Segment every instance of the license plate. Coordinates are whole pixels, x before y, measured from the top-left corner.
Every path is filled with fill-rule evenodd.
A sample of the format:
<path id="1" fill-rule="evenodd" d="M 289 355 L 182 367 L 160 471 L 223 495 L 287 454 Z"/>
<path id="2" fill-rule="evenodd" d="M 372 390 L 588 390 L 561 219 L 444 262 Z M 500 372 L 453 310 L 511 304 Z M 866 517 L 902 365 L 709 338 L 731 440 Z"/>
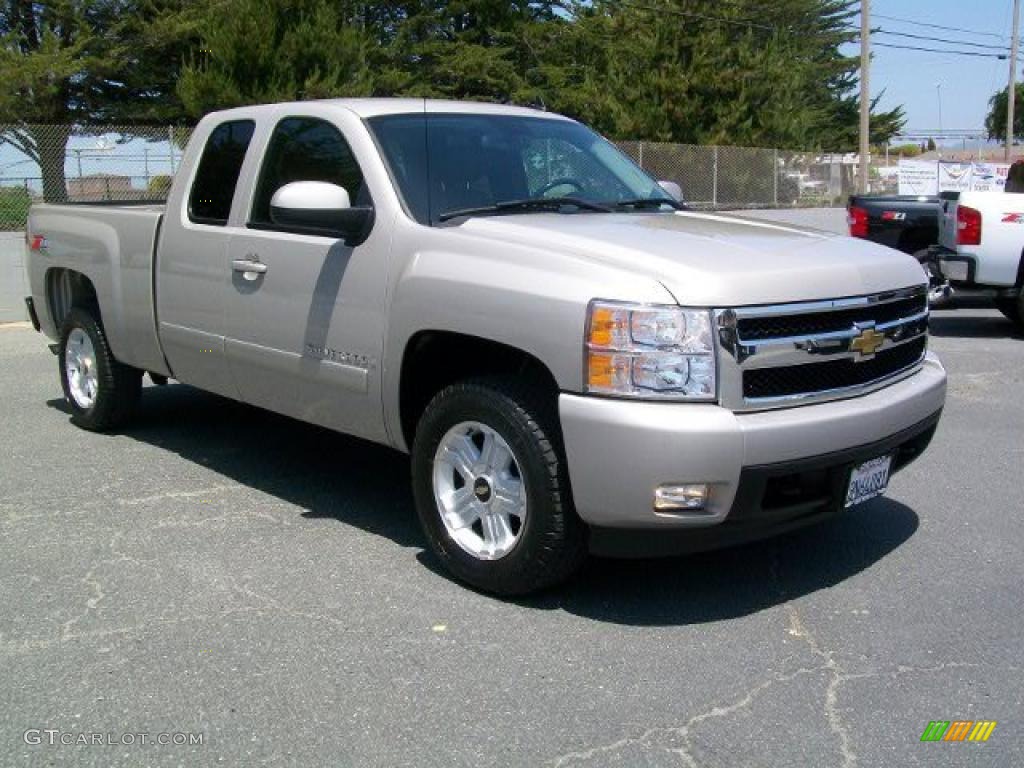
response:
<path id="1" fill-rule="evenodd" d="M 873 459 L 857 466 L 852 470 L 846 496 L 844 507 L 849 508 L 881 494 L 887 489 L 892 458 L 891 454 Z"/>

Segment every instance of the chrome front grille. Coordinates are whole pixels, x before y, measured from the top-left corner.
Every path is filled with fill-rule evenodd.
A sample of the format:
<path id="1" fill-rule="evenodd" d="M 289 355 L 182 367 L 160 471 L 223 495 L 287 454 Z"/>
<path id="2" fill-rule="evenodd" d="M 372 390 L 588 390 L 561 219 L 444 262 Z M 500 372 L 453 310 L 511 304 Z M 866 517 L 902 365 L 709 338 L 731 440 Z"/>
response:
<path id="1" fill-rule="evenodd" d="M 715 312 L 720 346 L 721 396 L 723 404 L 736 410 L 756 410 L 847 397 L 880 388 L 918 369 L 927 347 L 928 303 L 924 285 L 885 293 L 815 302 L 722 309 Z"/>

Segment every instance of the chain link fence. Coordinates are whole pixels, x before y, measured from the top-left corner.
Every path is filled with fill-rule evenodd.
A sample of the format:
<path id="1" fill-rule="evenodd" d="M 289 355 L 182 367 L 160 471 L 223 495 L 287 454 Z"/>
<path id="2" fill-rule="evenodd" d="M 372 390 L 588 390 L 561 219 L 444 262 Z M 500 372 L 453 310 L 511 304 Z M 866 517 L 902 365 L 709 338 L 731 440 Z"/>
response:
<path id="1" fill-rule="evenodd" d="M 29 205 L 40 200 L 79 202 L 120 201 L 157 201 L 165 199 L 192 128 L 178 126 L 54 125 L 0 125 L 0 231 L 22 231 Z M 653 176 L 679 183 L 690 206 L 703 209 L 841 206 L 854 189 L 856 168 L 853 156 L 726 146 L 705 146 L 623 140 L 617 145 Z M 886 191 L 889 179 L 894 188 L 896 178 L 879 168 L 872 168 L 872 189 Z"/>
<path id="2" fill-rule="evenodd" d="M 760 208 L 845 206 L 848 196 L 855 192 L 857 168 L 854 155 L 727 146 L 711 146 L 629 141 L 618 142 L 619 147 L 654 177 L 679 183 L 688 204 L 696 208 L 718 210 Z M 872 189 L 877 192 L 896 190 L 896 174 L 876 160 L 871 167 Z"/>
<path id="3" fill-rule="evenodd" d="M 160 201 L 165 199 L 178 165 L 192 128 L 178 126 L 60 125 L 18 125 L 0 124 L 0 231 L 19 231 L 23 229 L 28 206 L 34 202 Z"/>

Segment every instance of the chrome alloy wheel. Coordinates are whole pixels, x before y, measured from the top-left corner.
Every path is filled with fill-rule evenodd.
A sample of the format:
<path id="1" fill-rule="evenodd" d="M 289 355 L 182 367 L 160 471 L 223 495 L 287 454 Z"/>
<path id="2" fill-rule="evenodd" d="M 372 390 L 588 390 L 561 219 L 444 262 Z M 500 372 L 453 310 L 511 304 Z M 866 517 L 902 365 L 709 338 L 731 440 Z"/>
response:
<path id="1" fill-rule="evenodd" d="M 88 410 L 95 403 L 98 387 L 98 374 L 96 356 L 91 337 L 81 328 L 75 327 L 69 333 L 65 349 L 65 371 L 70 392 L 76 404 L 83 410 Z"/>
<path id="2" fill-rule="evenodd" d="M 526 522 L 527 510 L 526 488 L 517 459 L 507 442 L 493 428 L 478 422 L 461 422 L 447 431 L 438 445 L 433 464 L 433 487 L 435 500 L 447 533 L 465 552 L 481 560 L 497 560 L 509 553 L 519 540 Z"/>

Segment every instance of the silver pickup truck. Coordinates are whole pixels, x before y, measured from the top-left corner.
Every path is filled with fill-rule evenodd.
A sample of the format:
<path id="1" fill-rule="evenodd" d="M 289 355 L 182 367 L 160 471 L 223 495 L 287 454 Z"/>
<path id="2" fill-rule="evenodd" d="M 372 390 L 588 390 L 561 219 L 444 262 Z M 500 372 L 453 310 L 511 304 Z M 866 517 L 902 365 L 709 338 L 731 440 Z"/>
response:
<path id="1" fill-rule="evenodd" d="M 157 383 L 174 380 L 411 453 L 415 504 L 430 546 L 453 575 L 484 591 L 523 594 L 556 583 L 576 570 L 587 554 L 650 555 L 710 548 L 776 533 L 836 514 L 883 491 L 890 476 L 926 449 L 944 405 L 946 374 L 927 346 L 927 278 L 915 259 L 869 242 L 683 209 L 675 185 L 658 183 L 606 141 L 576 121 L 528 109 L 467 103 L 366 99 L 276 104 L 218 112 L 203 119 L 192 136 L 166 205 L 37 205 L 29 215 L 30 316 L 53 343 L 72 421 L 89 430 L 123 426 L 138 403 L 144 372 Z"/>

